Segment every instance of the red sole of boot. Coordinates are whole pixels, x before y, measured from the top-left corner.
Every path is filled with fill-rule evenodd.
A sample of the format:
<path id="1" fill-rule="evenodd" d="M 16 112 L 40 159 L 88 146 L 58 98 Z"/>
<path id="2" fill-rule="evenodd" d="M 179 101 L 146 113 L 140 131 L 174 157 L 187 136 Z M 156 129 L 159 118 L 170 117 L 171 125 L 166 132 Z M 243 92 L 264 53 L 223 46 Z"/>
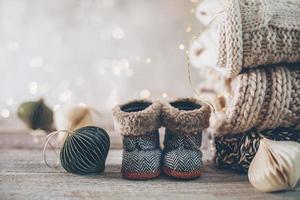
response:
<path id="1" fill-rule="evenodd" d="M 166 167 L 163 167 L 163 171 L 167 176 L 179 179 L 194 179 L 200 177 L 202 175 L 202 171 L 200 170 L 198 170 L 190 172 L 182 172 L 176 171 Z"/>
<path id="2" fill-rule="evenodd" d="M 146 180 L 155 178 L 159 176 L 160 176 L 161 172 L 161 170 L 158 170 L 154 172 L 147 172 L 143 173 L 137 172 L 122 172 L 122 176 L 127 179 L 132 180 Z"/>

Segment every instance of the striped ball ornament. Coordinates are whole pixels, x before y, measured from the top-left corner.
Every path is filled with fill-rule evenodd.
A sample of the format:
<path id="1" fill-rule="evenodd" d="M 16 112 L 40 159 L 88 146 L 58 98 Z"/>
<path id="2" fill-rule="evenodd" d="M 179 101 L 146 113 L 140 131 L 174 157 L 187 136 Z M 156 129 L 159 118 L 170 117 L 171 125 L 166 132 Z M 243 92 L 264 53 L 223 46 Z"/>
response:
<path id="1" fill-rule="evenodd" d="M 60 157 L 61 163 L 64 169 L 69 172 L 77 174 L 82 174 L 99 173 L 104 171 L 105 167 L 105 163 L 109 149 L 110 145 L 110 138 L 105 130 L 95 126 L 87 126 L 76 130 L 68 135 L 66 139 L 60 152 Z"/>
<path id="2" fill-rule="evenodd" d="M 41 99 L 37 101 L 30 101 L 22 103 L 19 107 L 17 112 L 19 117 L 29 128 L 34 130 L 39 129 L 46 130 L 50 130 L 53 128 L 51 128 L 53 121 L 53 111 L 45 104 L 43 99 Z"/>

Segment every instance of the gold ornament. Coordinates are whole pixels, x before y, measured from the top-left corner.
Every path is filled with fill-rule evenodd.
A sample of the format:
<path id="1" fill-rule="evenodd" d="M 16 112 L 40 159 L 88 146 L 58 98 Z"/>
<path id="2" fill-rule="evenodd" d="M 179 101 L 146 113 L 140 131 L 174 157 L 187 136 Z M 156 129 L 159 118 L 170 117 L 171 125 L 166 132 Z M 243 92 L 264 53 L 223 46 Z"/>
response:
<path id="1" fill-rule="evenodd" d="M 291 141 L 275 141 L 264 138 L 260 142 L 259 148 L 253 160 L 250 165 L 248 173 L 248 177 L 251 184 L 258 190 L 265 192 L 272 192 L 291 189 L 295 187 L 300 177 L 300 143 L 295 142 Z"/>
<path id="2" fill-rule="evenodd" d="M 63 106 L 57 109 L 54 114 L 54 119 L 55 125 L 57 130 L 62 130 L 73 131 L 80 128 L 87 126 L 100 126 L 99 122 L 101 122 L 101 118 L 100 113 L 96 110 L 92 108 L 85 106 L 75 105 L 71 105 L 73 106 Z M 58 140 L 61 141 L 63 140 L 65 135 L 64 133 L 60 133 L 58 136 Z"/>

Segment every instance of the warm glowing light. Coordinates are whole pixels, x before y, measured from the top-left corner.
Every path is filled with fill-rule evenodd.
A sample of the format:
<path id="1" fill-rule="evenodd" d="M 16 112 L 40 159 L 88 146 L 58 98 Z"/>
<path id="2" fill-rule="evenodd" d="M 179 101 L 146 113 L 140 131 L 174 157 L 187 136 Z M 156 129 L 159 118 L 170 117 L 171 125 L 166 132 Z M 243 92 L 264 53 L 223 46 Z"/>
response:
<path id="1" fill-rule="evenodd" d="M 39 86 L 39 89 L 40 93 L 45 94 L 49 91 L 49 86 L 47 84 L 43 84 Z"/>
<path id="2" fill-rule="evenodd" d="M 118 40 L 123 39 L 125 34 L 122 28 L 118 27 L 114 27 L 116 28 L 113 28 L 112 33 L 113 38 Z"/>
<path id="3" fill-rule="evenodd" d="M 114 68 L 112 70 L 113 74 L 118 76 L 121 75 L 122 69 L 120 66 L 116 65 L 112 67 Z"/>
<path id="4" fill-rule="evenodd" d="M 33 95 L 37 93 L 38 91 L 38 83 L 36 82 L 30 82 L 28 86 L 29 92 Z"/>
<path id="5" fill-rule="evenodd" d="M 124 58 L 123 59 L 117 60 L 113 60 L 112 65 L 112 70 L 113 74 L 118 76 L 124 74 L 124 71 L 126 75 L 126 71 L 130 68 L 130 63 L 128 59 Z"/>
<path id="6" fill-rule="evenodd" d="M 130 63 L 128 59 L 124 58 L 119 61 L 119 65 L 123 68 L 129 68 L 130 67 Z"/>
<path id="7" fill-rule="evenodd" d="M 224 96 L 225 98 L 229 98 L 230 96 L 230 94 L 229 93 L 225 93 Z"/>
<path id="8" fill-rule="evenodd" d="M 10 42 L 9 42 L 6 47 L 7 47 L 7 50 L 13 52 L 15 52 L 19 50 L 19 43 L 14 41 Z"/>
<path id="9" fill-rule="evenodd" d="M 184 50 L 185 46 L 182 44 L 180 44 L 179 47 L 180 50 Z"/>
<path id="10" fill-rule="evenodd" d="M 187 34 L 188 33 L 191 32 L 192 29 L 190 24 L 186 29 Z"/>
<path id="11" fill-rule="evenodd" d="M 151 63 L 151 58 L 148 58 L 144 61 L 147 63 Z"/>
<path id="12" fill-rule="evenodd" d="M 56 104 L 53 106 L 53 110 L 56 111 L 62 106 L 60 104 Z"/>
<path id="13" fill-rule="evenodd" d="M 144 99 L 145 99 L 149 98 L 151 93 L 150 92 L 148 89 L 143 89 L 140 93 L 140 97 Z"/>
<path id="14" fill-rule="evenodd" d="M 59 95 L 59 100 L 62 102 L 66 102 L 71 100 L 72 96 L 72 92 L 71 91 L 67 89 L 68 90 L 66 90 Z"/>
<path id="15" fill-rule="evenodd" d="M 81 102 L 82 103 L 78 103 L 78 106 L 84 107 L 88 107 L 87 106 L 86 104 Z"/>
<path id="16" fill-rule="evenodd" d="M 139 56 L 135 56 L 135 60 L 138 61 L 142 60 L 141 59 L 141 57 Z"/>
<path id="17" fill-rule="evenodd" d="M 82 77 L 77 77 L 75 80 L 75 84 L 78 86 L 82 86 L 85 82 L 85 79 Z"/>
<path id="18" fill-rule="evenodd" d="M 128 68 L 127 70 L 126 68 L 125 75 L 128 77 L 132 77 L 134 73 L 134 70 L 132 68 Z"/>
<path id="19" fill-rule="evenodd" d="M 33 58 L 32 58 L 29 63 L 30 67 L 34 68 L 38 68 L 43 66 L 44 62 L 44 59 L 42 57 L 38 56 L 37 56 Z"/>
<path id="20" fill-rule="evenodd" d="M 8 98 L 6 99 L 6 103 L 8 106 L 12 106 L 14 103 L 14 99 L 12 98 Z"/>
<path id="21" fill-rule="evenodd" d="M 101 75 L 105 74 L 106 73 L 106 69 L 102 66 L 101 65 L 98 69 L 98 73 Z"/>
<path id="22" fill-rule="evenodd" d="M 1 112 L 1 116 L 4 118 L 8 118 L 10 115 L 10 111 L 7 109 L 2 109 Z"/>

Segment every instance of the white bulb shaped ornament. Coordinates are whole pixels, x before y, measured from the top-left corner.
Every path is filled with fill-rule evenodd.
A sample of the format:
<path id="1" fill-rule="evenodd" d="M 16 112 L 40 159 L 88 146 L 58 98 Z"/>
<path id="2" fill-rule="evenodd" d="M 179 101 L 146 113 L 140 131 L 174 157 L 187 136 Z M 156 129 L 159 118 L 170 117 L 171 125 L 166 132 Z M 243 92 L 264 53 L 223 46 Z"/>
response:
<path id="1" fill-rule="evenodd" d="M 258 190 L 265 192 L 272 192 L 286 190 L 291 189 L 295 187 L 300 177 L 300 143 L 295 142 L 291 141 L 274 141 L 264 138 L 260 142 L 259 148 L 256 154 L 249 167 L 248 176 L 250 183 Z"/>

